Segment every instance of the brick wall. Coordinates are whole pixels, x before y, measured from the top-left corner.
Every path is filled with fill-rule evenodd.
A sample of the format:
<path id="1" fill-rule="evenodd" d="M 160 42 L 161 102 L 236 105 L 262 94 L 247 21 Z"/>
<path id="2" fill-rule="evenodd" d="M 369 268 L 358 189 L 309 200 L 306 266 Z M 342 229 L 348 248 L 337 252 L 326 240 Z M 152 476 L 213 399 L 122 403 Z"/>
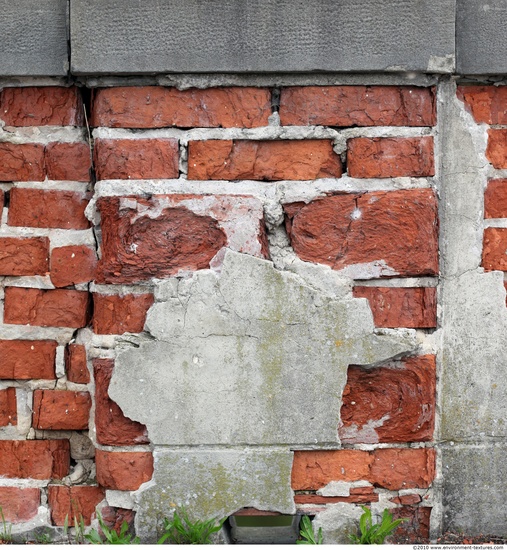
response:
<path id="1" fill-rule="evenodd" d="M 181 90 L 156 86 L 96 88 L 85 112 L 81 90 L 74 87 L 3 88 L 0 97 L 0 116 L 4 125 L 0 140 L 0 200 L 4 203 L 0 231 L 0 288 L 2 303 L 0 330 L 0 444 L 3 458 L 0 468 L 0 505 L 7 520 L 19 525 L 38 518 L 60 527 L 68 517 L 81 514 L 88 525 L 97 505 L 103 502 L 111 523 L 133 505 L 129 495 L 152 477 L 154 465 L 147 427 L 126 415 L 107 393 L 117 352 L 126 333 L 143 333 L 147 313 L 154 301 L 154 281 L 219 266 L 224 248 L 270 260 L 282 270 L 288 257 L 328 266 L 349 280 L 355 297 L 368 300 L 377 330 L 412 329 L 425 343 L 437 327 L 438 233 L 438 199 L 436 190 L 436 88 L 408 86 L 235 87 Z M 350 365 L 343 395 L 340 424 L 335 427 L 344 448 L 295 450 L 292 477 L 293 500 L 299 509 L 316 514 L 332 503 L 377 503 L 378 509 L 388 506 L 412 521 L 400 529 L 397 540 L 428 539 L 435 473 L 436 349 L 426 342 L 418 352 L 369 367 Z M 478 121 L 491 124 L 487 156 L 497 169 L 506 168 L 502 111 L 497 106 L 504 89 L 480 89 L 463 94 Z M 484 235 L 483 267 L 504 270 L 505 229 L 489 228 Z M 485 216 L 505 217 L 506 180 L 497 178 L 487 184 Z M 340 495 L 322 490 L 334 482 L 342 482 Z"/>

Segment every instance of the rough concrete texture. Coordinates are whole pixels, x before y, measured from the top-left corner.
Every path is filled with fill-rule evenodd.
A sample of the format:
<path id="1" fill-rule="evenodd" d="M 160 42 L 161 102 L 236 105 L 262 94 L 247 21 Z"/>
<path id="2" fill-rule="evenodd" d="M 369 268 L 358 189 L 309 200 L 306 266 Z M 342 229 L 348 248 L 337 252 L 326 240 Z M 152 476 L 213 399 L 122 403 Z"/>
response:
<path id="1" fill-rule="evenodd" d="M 0 11 L 3 15 L 0 19 L 0 35 L 2 39 L 0 47 L 0 76 L 62 76 L 67 74 L 68 68 L 68 0 L 25 0 L 21 2 L 12 2 L 8 0 L 0 0 Z"/>
<path id="2" fill-rule="evenodd" d="M 202 271 L 179 283 L 176 293 L 166 301 L 154 304 L 148 313 L 146 328 L 156 340 L 119 354 L 108 393 L 128 417 L 146 425 L 151 442 L 158 445 L 241 444 L 336 444 L 342 391 L 345 385 L 348 363 L 370 365 L 415 349 L 415 337 L 410 331 L 379 335 L 374 333 L 372 315 L 366 301 L 352 298 L 352 293 L 338 298 L 313 286 L 312 282 L 294 274 L 277 271 L 271 262 L 228 251 L 224 258 L 220 276 L 211 271 Z M 329 272 L 321 270 L 323 278 Z"/>
<path id="3" fill-rule="evenodd" d="M 486 447 L 474 445 L 466 446 L 446 446 L 442 449 L 443 475 L 443 503 L 444 525 L 446 529 L 469 534 L 491 533 L 504 536 L 506 531 L 505 493 L 506 489 L 505 482 L 507 475 L 506 449 L 504 444 L 497 445 L 493 443 Z"/>
<path id="4" fill-rule="evenodd" d="M 183 506 L 191 516 L 199 519 L 220 518 L 227 516 L 245 507 L 252 507 L 262 510 L 272 510 L 291 515 L 296 512 L 290 485 L 290 479 L 293 453 L 287 449 L 271 448 L 267 450 L 260 449 L 228 450 L 170 450 L 162 449 L 154 451 L 154 464 L 155 468 L 153 480 L 142 487 L 134 496 L 138 511 L 136 518 L 136 531 L 144 542 L 154 542 L 157 532 L 161 528 L 163 518 L 170 516 L 175 508 Z"/>
<path id="5" fill-rule="evenodd" d="M 350 544 L 349 534 L 358 534 L 358 524 L 363 511 L 359 506 L 352 504 L 342 503 L 327 505 L 325 510 L 318 513 L 313 521 L 314 532 L 317 533 L 320 527 L 322 530 L 324 544 Z"/>
<path id="6" fill-rule="evenodd" d="M 506 436 L 507 393 L 503 382 L 506 351 L 505 336 L 507 320 L 503 274 L 499 272 L 484 273 L 480 267 L 483 230 L 483 196 L 490 169 L 484 155 L 486 147 L 486 126 L 477 124 L 457 97 L 454 83 L 440 87 L 440 109 L 439 118 L 441 157 L 440 193 L 441 199 L 440 221 L 441 233 L 440 243 L 442 279 L 439 297 L 442 308 L 440 407 L 441 412 L 440 437 L 443 441 L 459 441 L 469 444 L 461 446 L 459 451 L 444 447 L 442 453 L 443 501 L 448 508 L 442 518 L 444 530 L 461 526 L 469 532 L 489 532 L 504 535 L 504 525 L 500 526 L 499 519 L 505 505 L 506 477 L 497 469 L 502 468 L 501 452 L 489 443 Z M 484 489 L 491 479 L 491 490 Z"/>
<path id="7" fill-rule="evenodd" d="M 478 74 L 494 74 L 507 72 L 507 36 L 505 32 L 504 22 L 507 14 L 507 6 L 503 0 L 457 0 L 456 39 L 457 69 L 458 73 L 471 75 Z"/>
<path id="8" fill-rule="evenodd" d="M 157 0 L 71 0 L 71 71 L 76 74 L 136 74 L 176 72 L 239 72 L 366 71 L 370 70 L 435 72 L 440 73 L 452 72 L 454 65 L 454 0 L 377 0 L 369 2 L 322 0 L 315 2 L 300 2 L 293 0 L 260 0 L 256 2 L 222 0 L 211 2 L 195 0 L 172 0 L 161 3 Z"/>

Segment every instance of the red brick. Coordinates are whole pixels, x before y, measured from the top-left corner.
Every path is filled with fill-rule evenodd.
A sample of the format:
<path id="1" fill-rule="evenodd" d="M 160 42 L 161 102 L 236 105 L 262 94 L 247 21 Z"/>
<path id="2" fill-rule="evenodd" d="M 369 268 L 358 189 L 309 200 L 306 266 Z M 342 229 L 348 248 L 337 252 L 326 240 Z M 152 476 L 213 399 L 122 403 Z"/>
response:
<path id="1" fill-rule="evenodd" d="M 136 513 L 133 510 L 107 506 L 103 506 L 101 510 L 102 519 L 105 525 L 111 529 L 114 529 L 118 533 L 120 533 L 123 523 L 126 522 L 129 526 L 129 533 L 134 529 L 134 522 Z"/>
<path id="2" fill-rule="evenodd" d="M 433 137 L 426 136 L 422 137 L 404 138 L 400 137 L 390 138 L 353 138 L 348 141 L 347 165 L 349 176 L 355 178 L 384 178 L 410 176 L 417 177 L 434 175 Z"/>
<path id="3" fill-rule="evenodd" d="M 482 266 L 488 271 L 494 270 L 507 271 L 507 228 L 485 228 L 483 238 Z"/>
<path id="4" fill-rule="evenodd" d="M 91 157 L 90 148 L 88 144 L 83 142 L 73 143 L 56 143 L 47 144 L 45 151 L 45 157 L 47 176 L 49 180 L 66 180 L 87 182 L 90 181 Z"/>
<path id="5" fill-rule="evenodd" d="M 247 87 L 178 90 L 174 88 L 150 86 L 146 87 L 121 87 L 96 90 L 91 121 L 91 126 L 102 126 L 132 128 L 158 128 L 175 126 L 184 128 L 197 127 L 232 127 L 249 128 L 267 125 L 271 112 L 270 93 L 267 89 Z"/>
<path id="6" fill-rule="evenodd" d="M 69 440 L 59 439 L 57 440 L 26 440 L 20 441 L 0 440 L 0 455 L 2 459 L 0 463 L 0 476 L 9 478 L 36 479 L 60 479 L 69 474 L 70 466 L 70 447 Z"/>
<path id="7" fill-rule="evenodd" d="M 110 452 L 96 449 L 96 460 L 97 480 L 99 484 L 108 489 L 128 491 L 132 491 L 136 490 L 144 483 L 151 479 L 153 472 L 153 457 L 151 452 Z"/>
<path id="8" fill-rule="evenodd" d="M 488 129 L 488 142 L 486 150 L 486 156 L 487 158 L 495 168 L 500 169 L 507 168 L 507 129 Z"/>
<path id="9" fill-rule="evenodd" d="M 5 291 L 4 310 L 4 322 L 8 324 L 15 324 L 39 326 L 82 328 L 87 325 L 90 317 L 90 300 L 89 293 L 72 290 L 42 290 L 29 288 L 7 287 Z"/>
<path id="10" fill-rule="evenodd" d="M 295 140 L 273 141 L 220 140 L 210 140 L 206 141 L 190 141 L 188 156 L 188 180 L 236 180 L 241 179 L 273 181 L 278 180 L 313 180 L 319 178 L 340 177 L 342 173 L 340 157 L 334 152 L 331 140 Z"/>
<path id="11" fill-rule="evenodd" d="M 394 448 L 396 449 L 377 449 L 373 451 L 346 450 L 328 451 L 295 451 L 292 472 L 292 489 L 296 491 L 305 490 L 318 490 L 332 481 L 345 481 L 349 482 L 361 480 L 367 481 L 378 487 L 394 490 L 413 488 L 428 488 L 435 477 L 435 451 L 431 449 L 424 449 Z"/>
<path id="12" fill-rule="evenodd" d="M 287 217 L 287 227 L 293 248 L 298 256 L 305 261 L 326 264 L 337 270 L 356 264 L 376 264 L 364 269 L 364 275 L 355 278 L 367 278 L 398 274 L 406 276 L 434 275 L 438 273 L 438 231 L 437 202 L 433 191 L 428 188 L 396 191 L 384 191 L 359 194 L 343 194 L 317 199 L 308 204 L 300 203 L 288 204 L 284 206 Z M 373 268 L 375 274 L 369 275 Z"/>
<path id="13" fill-rule="evenodd" d="M 321 125 L 345 127 L 350 126 L 434 126 L 436 122 L 435 93 L 434 88 L 425 88 L 402 86 L 307 86 L 282 88 L 280 100 L 280 117 L 282 125 Z"/>
<path id="14" fill-rule="evenodd" d="M 434 354 L 407 358 L 402 361 L 393 362 L 385 366 L 368 369 L 357 366 L 349 366 L 347 383 L 342 396 L 341 422 L 339 433 L 342 443 L 353 444 L 361 443 L 429 441 L 433 437 L 435 414 L 436 366 Z"/>
<path id="15" fill-rule="evenodd" d="M 507 179 L 496 179 L 489 181 L 485 192 L 484 201 L 485 201 L 484 208 L 484 218 L 503 218 L 507 217 Z"/>
<path id="16" fill-rule="evenodd" d="M 48 485 L 48 502 L 51 513 L 51 521 L 53 525 L 61 526 L 65 525 L 67 517 L 68 524 L 72 526 L 75 518 L 79 521 L 82 516 L 85 525 L 90 525 L 92 517 L 95 512 L 96 507 L 105 497 L 105 491 L 102 487 L 96 486 L 73 486 L 69 487 L 61 485 Z"/>
<path id="17" fill-rule="evenodd" d="M 300 505 L 309 504 L 318 505 L 322 505 L 343 502 L 350 503 L 365 504 L 379 501 L 379 495 L 375 492 L 373 487 L 365 487 L 361 488 L 350 488 L 350 496 L 342 497 L 327 497 L 315 494 L 296 494 L 294 497 L 295 504 Z"/>
<path id="18" fill-rule="evenodd" d="M 354 296 L 368 299 L 372 310 L 375 326 L 385 328 L 394 328 L 398 327 L 411 328 L 436 328 L 436 288 L 403 288 L 381 287 L 369 287 L 355 286 L 353 292 Z"/>
<path id="19" fill-rule="evenodd" d="M 393 534 L 386 539 L 386 543 L 391 545 L 398 544 L 404 544 L 429 543 L 431 507 L 411 507 L 405 506 L 391 510 L 394 519 L 402 519 L 407 520 L 400 524 Z"/>
<path id="20" fill-rule="evenodd" d="M 35 390 L 33 397 L 33 426 L 35 429 L 48 430 L 83 430 L 88 429 L 90 409 L 91 409 L 91 398 L 89 392 L 79 391 L 80 392 L 61 390 Z"/>
<path id="21" fill-rule="evenodd" d="M 400 505 L 412 505 L 417 504 L 422 501 L 422 499 L 420 495 L 416 494 L 411 494 L 407 495 L 403 495 L 396 497 L 390 498 L 389 501 Z"/>
<path id="22" fill-rule="evenodd" d="M 45 179 L 44 158 L 44 147 L 40 144 L 15 144 L 4 142 L 0 144 L 0 181 L 42 181 Z"/>
<path id="23" fill-rule="evenodd" d="M 29 379 L 55 379 L 55 361 L 57 342 L 46 340 L 29 341 L 31 340 L 0 340 L 0 379 L 18 380 Z"/>
<path id="24" fill-rule="evenodd" d="M 507 124 L 507 86 L 458 86 L 457 91 L 458 98 L 464 101 L 467 110 L 472 113 L 473 117 L 477 123 L 496 124 Z"/>
<path id="25" fill-rule="evenodd" d="M 17 412 L 16 389 L 13 387 L 11 387 L 0 391 L 0 426 L 17 425 Z"/>
<path id="26" fill-rule="evenodd" d="M 10 205 L 8 217 L 8 223 L 12 226 L 21 226 L 45 228 L 80 229 L 86 229 L 91 226 L 84 214 L 84 212 L 89 200 L 83 194 L 70 191 L 65 191 L 21 188 L 12 188 L 10 194 Z"/>
<path id="27" fill-rule="evenodd" d="M 67 379 L 72 383 L 86 384 L 90 382 L 90 377 L 87 365 L 86 349 L 84 345 L 78 344 L 69 344 L 65 350 L 65 363 Z"/>
<path id="28" fill-rule="evenodd" d="M 227 237 L 217 221 L 210 216 L 195 214 L 185 207 L 175 204 L 161 209 L 156 217 L 139 215 L 144 210 L 157 207 L 159 196 L 151 199 L 134 198 L 136 209 L 122 208 L 122 198 L 114 197 L 99 198 L 98 207 L 101 215 L 102 243 L 102 255 L 97 275 L 97 282 L 114 283 L 128 283 L 137 282 L 155 277 L 162 278 L 176 274 L 180 269 L 193 270 L 209 268 L 210 262 L 220 249 L 227 244 Z"/>
<path id="29" fill-rule="evenodd" d="M 98 180 L 111 179 L 164 179 L 177 178 L 179 174 L 179 147 L 177 139 L 120 139 L 116 140 L 110 139 L 96 139 L 95 144 L 94 155 L 96 171 Z"/>
<path id="30" fill-rule="evenodd" d="M 75 245 L 56 248 L 52 249 L 50 276 L 53 285 L 58 288 L 75 285 L 75 284 L 88 282 L 94 279 L 97 265 L 97 257 L 95 251 L 90 247 L 82 245 Z"/>
<path id="31" fill-rule="evenodd" d="M 3 515 L 3 519 L 7 522 L 12 523 L 19 523 L 30 520 L 38 514 L 38 508 L 40 504 L 40 489 L 34 488 L 0 487 L 0 509 Z"/>
<path id="32" fill-rule="evenodd" d="M 97 334 L 122 334 L 126 332 L 138 333 L 143 331 L 146 315 L 154 300 L 152 294 L 146 294 L 136 295 L 130 294 L 122 296 L 120 295 L 107 295 L 93 294 L 94 302 L 93 331 Z"/>
<path id="33" fill-rule="evenodd" d="M 45 275 L 49 268 L 49 239 L 45 237 L 24 238 L 4 237 L 0 237 L 0 275 L 11 276 L 20 276 Z"/>
<path id="34" fill-rule="evenodd" d="M 79 91 L 75 86 L 69 88 L 54 86 L 50 87 L 34 87 L 4 88 L 0 95 L 0 108 L 1 118 L 7 126 L 42 126 L 46 125 L 65 126 L 82 126 L 84 122 L 83 107 Z"/>
<path id="35" fill-rule="evenodd" d="M 108 390 L 114 367 L 114 361 L 110 359 L 93 359 L 95 390 L 95 417 L 96 437 L 98 444 L 105 445 L 119 446 L 126 445 L 146 444 L 150 441 L 147 436 L 147 430 L 145 426 L 126 417 L 120 408 L 108 395 Z"/>

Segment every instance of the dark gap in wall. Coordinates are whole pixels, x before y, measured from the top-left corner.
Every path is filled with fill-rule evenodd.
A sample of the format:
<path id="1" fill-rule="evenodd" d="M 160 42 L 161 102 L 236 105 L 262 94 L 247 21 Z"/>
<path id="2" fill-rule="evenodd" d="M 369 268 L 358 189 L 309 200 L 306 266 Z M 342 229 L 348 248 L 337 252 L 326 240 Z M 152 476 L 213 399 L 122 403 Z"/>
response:
<path id="1" fill-rule="evenodd" d="M 278 112 L 279 111 L 280 103 L 280 97 L 281 89 L 279 88 L 272 88 L 271 91 L 271 105 L 272 113 Z"/>
<path id="2" fill-rule="evenodd" d="M 4 191 L 4 207 L 7 207 L 7 209 L 10 205 L 10 192 L 11 191 L 8 190 Z"/>
<path id="3" fill-rule="evenodd" d="M 85 120 L 86 128 L 90 150 L 91 159 L 90 182 L 92 190 L 96 181 L 96 175 L 94 163 L 94 153 L 93 149 L 94 145 L 93 140 L 91 133 L 92 129 L 90 126 L 92 107 L 94 95 L 94 90 L 86 87 L 81 87 L 80 90 L 83 105 Z"/>

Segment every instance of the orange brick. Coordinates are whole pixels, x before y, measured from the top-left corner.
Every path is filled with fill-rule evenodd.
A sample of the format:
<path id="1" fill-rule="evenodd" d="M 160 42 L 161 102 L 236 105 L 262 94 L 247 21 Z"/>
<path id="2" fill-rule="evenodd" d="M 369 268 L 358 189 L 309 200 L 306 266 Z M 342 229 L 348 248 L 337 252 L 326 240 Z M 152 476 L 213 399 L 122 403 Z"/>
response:
<path id="1" fill-rule="evenodd" d="M 507 217 L 507 179 L 496 179 L 489 181 L 485 192 L 484 201 L 485 201 L 484 208 L 484 218 L 503 218 Z"/>
<path id="2" fill-rule="evenodd" d="M 4 142 L 0 144 L 0 181 L 14 182 L 27 181 L 42 181 L 45 179 L 44 158 L 44 147 L 40 144 L 15 144 Z"/>
<path id="3" fill-rule="evenodd" d="M 90 382 L 90 377 L 87 365 L 86 349 L 84 345 L 78 344 L 69 344 L 65 350 L 65 360 L 66 372 L 68 380 L 75 383 L 86 384 Z"/>
<path id="4" fill-rule="evenodd" d="M 50 278 L 54 286 L 58 288 L 70 286 L 80 283 L 85 283 L 94 279 L 97 265 L 97 257 L 95 252 L 92 248 L 82 245 L 75 245 L 56 248 L 52 250 L 51 257 Z"/>
<path id="5" fill-rule="evenodd" d="M 92 517 L 95 512 L 96 507 L 105 497 L 105 491 L 102 487 L 89 485 L 85 486 L 74 486 L 50 485 L 48 488 L 48 502 L 51 513 L 51 520 L 53 525 L 61 526 L 65 525 L 67 519 L 69 525 L 73 525 L 73 519 L 77 517 L 78 521 L 82 517 L 85 525 L 90 525 Z"/>
<path id="6" fill-rule="evenodd" d="M 98 334 L 122 334 L 126 332 L 138 333 L 143 331 L 146 315 L 154 300 L 152 294 L 130 295 L 121 296 L 119 295 L 107 295 L 93 294 L 94 304 L 93 331 Z"/>
<path id="7" fill-rule="evenodd" d="M 17 412 L 16 389 L 13 387 L 11 387 L 0 391 L 0 426 L 17 425 Z"/>
<path id="8" fill-rule="evenodd" d="M 45 158 L 47 177 L 51 180 L 65 180 L 86 182 L 90 181 L 91 157 L 90 146 L 86 143 L 82 142 L 74 143 L 56 143 L 47 144 L 45 151 Z"/>
<path id="9" fill-rule="evenodd" d="M 494 270 L 507 271 L 507 228 L 484 228 L 483 241 L 482 265 L 486 271 Z"/>
<path id="10" fill-rule="evenodd" d="M 97 480 L 100 485 L 108 489 L 127 491 L 132 491 L 136 490 L 144 483 L 150 480 L 153 474 L 153 457 L 151 452 L 110 452 L 96 449 L 96 462 Z"/>
<path id="11" fill-rule="evenodd" d="M 496 124 L 502 125 L 507 123 L 507 86 L 499 86 L 487 85 L 485 86 L 458 86 L 457 91 L 458 97 L 464 102 L 467 109 L 473 116 L 477 123 Z"/>
<path id="12" fill-rule="evenodd" d="M 0 379 L 18 380 L 27 379 L 55 379 L 55 361 L 57 344 L 55 341 L 43 340 L 32 341 L 28 340 L 0 340 Z"/>
<path id="13" fill-rule="evenodd" d="M 11 276 L 20 276 L 45 275 L 49 268 L 49 239 L 45 237 L 22 238 L 8 237 L 0 237 L 0 275 Z"/>
<path id="14" fill-rule="evenodd" d="M 500 169 L 507 168 L 507 129 L 488 129 L 488 142 L 486 150 L 486 158 L 490 161 L 494 168 Z"/>
<path id="15" fill-rule="evenodd" d="M 19 523 L 28 521 L 38 514 L 38 508 L 40 504 L 40 489 L 35 488 L 0 487 L 0 509 L 3 515 L 3 519 L 7 522 L 12 523 Z"/>
<path id="16" fill-rule="evenodd" d="M 90 409 L 91 409 L 91 398 L 89 392 L 80 392 L 61 390 L 35 390 L 33 397 L 33 426 L 35 429 L 48 430 L 83 430 L 88 429 Z"/>
<path id="17" fill-rule="evenodd" d="M 59 439 L 57 440 L 26 440 L 20 441 L 0 440 L 0 455 L 2 459 L 0 463 L 0 476 L 9 478 L 34 479 L 60 479 L 69 474 L 70 466 L 70 447 L 69 440 Z"/>

